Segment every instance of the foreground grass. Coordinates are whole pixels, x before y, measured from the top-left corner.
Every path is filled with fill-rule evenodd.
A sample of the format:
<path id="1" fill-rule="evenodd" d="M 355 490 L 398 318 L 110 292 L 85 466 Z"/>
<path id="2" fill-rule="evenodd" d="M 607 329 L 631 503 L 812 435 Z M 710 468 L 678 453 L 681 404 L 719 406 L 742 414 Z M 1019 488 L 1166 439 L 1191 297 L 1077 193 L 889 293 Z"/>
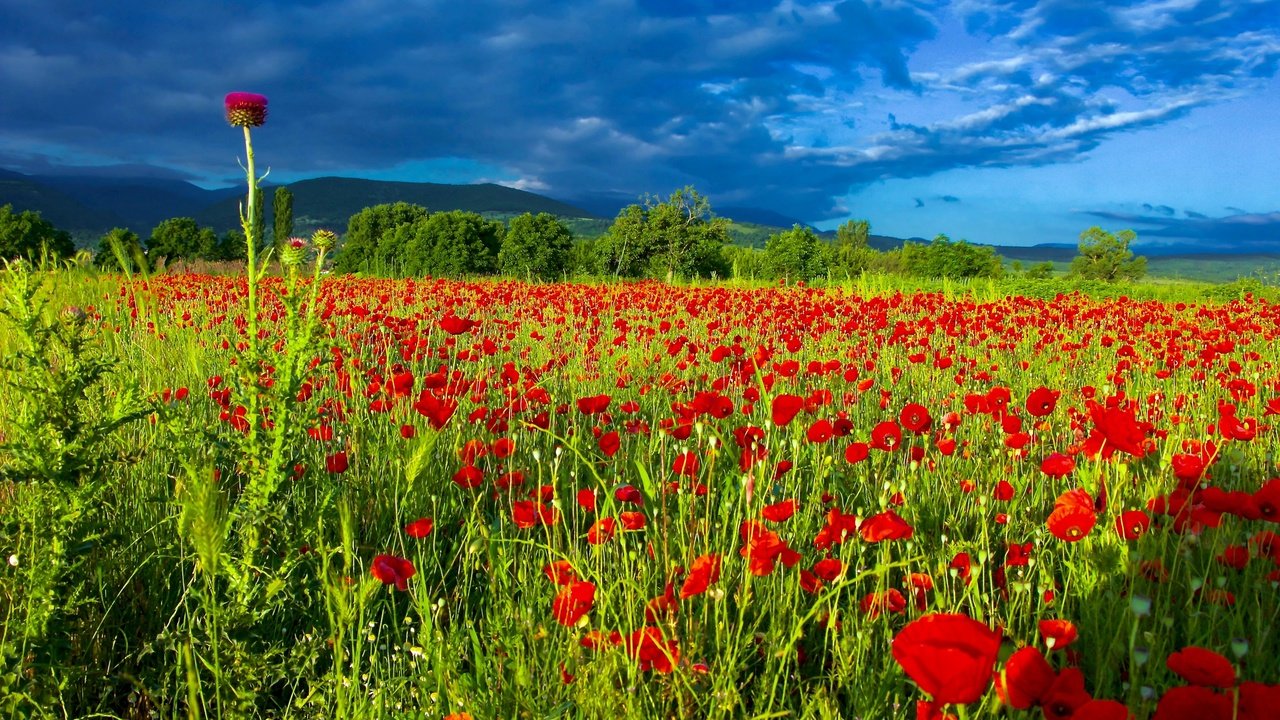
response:
<path id="1" fill-rule="evenodd" d="M 40 482 L 13 474 L 0 494 L 5 520 L 0 547 L 12 559 L 0 578 L 6 708 L 20 715 L 382 717 L 468 713 L 475 717 L 903 717 L 922 696 L 890 656 L 893 636 L 914 617 L 958 611 L 1004 629 L 1006 655 L 1021 645 L 1044 646 L 1040 620 L 1070 620 L 1080 640 L 1048 655 L 1055 669 L 1078 664 L 1094 697 L 1119 699 L 1144 716 L 1177 680 L 1163 661 L 1179 648 L 1197 644 L 1229 655 L 1242 680 L 1280 678 L 1275 552 L 1261 535 L 1276 519 L 1207 504 L 1200 492 L 1210 486 L 1251 496 L 1278 473 L 1267 416 L 1280 391 L 1278 306 L 1243 292 L 1161 285 L 1064 295 L 1060 284 L 937 283 L 906 295 L 896 281 L 870 277 L 827 289 L 331 279 L 321 287 L 319 331 L 306 359 L 295 432 L 282 441 L 288 479 L 254 517 L 241 512 L 260 466 L 245 448 L 254 413 L 239 410 L 284 367 L 282 282 L 272 280 L 260 320 L 264 365 L 247 369 L 243 280 L 180 274 L 129 284 L 117 278 L 55 273 L 44 278 L 50 328 L 81 328 L 92 351 L 114 364 L 77 410 L 88 419 L 109 415 L 135 387 L 149 414 L 104 436 L 95 481 Z M 1099 430 L 1087 403 L 1107 400 L 1147 424 L 1140 452 L 1090 458 L 1086 441 Z M 1079 543 L 1060 540 L 1046 523 L 1060 494 L 1079 487 L 1095 502 L 1096 524 Z M 1115 531 L 1117 515 L 1172 497 L 1188 501 L 1134 541 Z M 867 541 L 858 523 L 838 533 L 841 513 L 865 520 L 891 509 L 912 527 L 909 539 Z M 1175 455 L 1202 455 L 1207 440 L 1220 445 L 1194 495 L 1176 495 Z M 758 522 L 800 557 L 764 568 L 747 520 Z M 903 441 L 852 463 L 847 449 L 891 421 Z M 407 558 L 416 570 L 400 590 L 373 575 L 376 557 Z M 591 600 L 567 613 L 555 598 L 573 588 L 548 579 L 566 573 L 595 587 Z M 698 558 L 717 557 L 721 573 L 703 591 L 680 598 Z M 1256 420 L 1254 439 L 1221 437 L 1225 402 L 1238 418 Z M 13 422 L 0 421 L 6 441 L 68 453 L 62 439 L 18 437 Z M 1062 394 L 1051 414 L 1033 417 L 1025 402 L 1041 386 Z M 920 435 L 901 429 L 904 408 L 918 402 L 933 420 Z M 1075 458 L 1074 472 L 1048 477 L 1040 461 L 1057 452 Z M 54 378 L 76 373 L 68 348 L 52 348 Z M 10 383 L 0 393 L 3 407 L 23 408 L 32 395 Z M 787 521 L 764 521 L 764 508 L 793 500 L 798 510 Z M 802 401 L 795 419 L 774 423 L 780 396 Z M 1000 702 L 990 691 L 968 714 L 994 713 Z M 23 339 L 6 330 L 0 350 L 11 357 Z M 405 526 L 429 517 L 431 533 L 413 538 Z M 456 478 L 469 465 L 481 479 L 475 488 Z M 448 316 L 478 321 L 459 333 Z M 603 411 L 578 401 L 606 395 Z"/>

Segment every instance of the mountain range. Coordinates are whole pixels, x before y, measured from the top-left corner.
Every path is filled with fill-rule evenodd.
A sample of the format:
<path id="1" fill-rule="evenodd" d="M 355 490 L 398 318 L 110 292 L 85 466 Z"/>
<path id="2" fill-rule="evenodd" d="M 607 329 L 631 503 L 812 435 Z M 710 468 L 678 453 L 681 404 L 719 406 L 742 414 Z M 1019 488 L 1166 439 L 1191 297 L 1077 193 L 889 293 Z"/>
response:
<path id="1" fill-rule="evenodd" d="M 176 177 L 145 173 L 125 168 L 117 175 L 106 169 L 69 171 L 65 174 L 29 175 L 0 168 L 0 205 L 12 204 L 16 211 L 35 210 L 59 228 L 69 231 L 81 246 L 93 246 L 99 237 L 113 227 L 128 227 L 144 237 L 164 218 L 189 217 L 220 232 L 239 227 L 239 208 L 245 192 L 237 187 L 206 189 Z M 577 233 L 600 233 L 622 208 L 639 200 L 621 193 L 594 193 L 561 200 L 492 183 L 461 185 L 324 177 L 288 183 L 293 196 L 295 230 L 302 235 L 321 227 L 343 231 L 350 216 L 371 205 L 401 201 L 421 205 L 433 211 L 466 210 L 503 218 L 525 213 L 550 213 L 570 221 Z M 734 219 L 736 241 L 759 247 L 771 232 L 804 222 L 772 211 L 745 207 L 716 207 L 717 215 Z M 1010 260 L 1067 262 L 1076 255 L 1076 245 L 1048 243 L 1031 246 L 995 246 L 997 251 Z M 1199 246 L 1188 243 L 1149 243 L 1136 245 L 1134 250 L 1155 258 L 1203 259 L 1208 257 Z M 922 238 L 871 237 L 871 246 L 884 251 L 899 246 L 905 241 L 928 242 Z M 274 185 L 263 189 L 265 211 L 269 226 Z M 834 231 L 820 234 L 834 238 Z"/>

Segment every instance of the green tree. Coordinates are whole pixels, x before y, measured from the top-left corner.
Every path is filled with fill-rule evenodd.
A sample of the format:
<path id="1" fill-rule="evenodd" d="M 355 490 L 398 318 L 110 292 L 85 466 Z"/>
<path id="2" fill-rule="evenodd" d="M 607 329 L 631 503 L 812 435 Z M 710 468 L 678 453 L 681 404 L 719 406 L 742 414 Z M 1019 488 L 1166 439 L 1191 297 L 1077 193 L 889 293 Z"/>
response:
<path id="1" fill-rule="evenodd" d="M 210 228 L 201 228 L 192 217 L 168 218 L 154 228 L 147 242 L 148 260 L 158 267 L 162 259 L 165 264 L 178 259 L 189 260 L 202 259 L 215 260 L 219 259 L 217 234 Z"/>
<path id="2" fill-rule="evenodd" d="M 496 272 L 498 255 L 506 229 L 503 223 L 486 219 L 477 212 L 454 211 L 431 214 L 410 225 L 402 225 L 383 236 L 383 240 L 394 243 L 399 249 L 397 265 L 404 275 L 425 275 L 453 277 Z"/>
<path id="3" fill-rule="evenodd" d="M 544 280 L 556 279 L 566 270 L 573 245 L 573 237 L 567 226 L 557 217 L 548 213 L 525 213 L 511 219 L 498 255 L 498 267 L 502 273 L 514 276 L 531 276 Z"/>
<path id="4" fill-rule="evenodd" d="M 1147 259 L 1142 256 L 1135 257 L 1131 247 L 1137 236 L 1133 230 L 1127 229 L 1114 234 L 1095 226 L 1081 232 L 1077 257 L 1071 262 L 1069 274 L 1073 277 L 1110 282 L 1141 279 L 1147 272 Z"/>
<path id="5" fill-rule="evenodd" d="M 246 239 L 241 229 L 230 229 L 218 241 L 217 249 L 218 259 L 225 261 L 241 261 L 246 259 L 247 255 Z"/>
<path id="6" fill-rule="evenodd" d="M 278 186 L 275 191 L 272 205 L 273 213 L 273 241 L 278 254 L 283 243 L 292 236 L 294 231 L 293 208 L 293 195 L 287 186 Z"/>
<path id="7" fill-rule="evenodd" d="M 596 245 L 603 268 L 608 273 L 631 277 L 647 274 L 672 280 L 676 276 L 727 276 L 730 268 L 723 251 L 730 240 L 728 219 L 713 217 L 709 200 L 690 186 L 674 191 L 664 202 L 647 195 L 642 206 L 633 204 L 622 210 L 609 230 Z"/>
<path id="8" fill-rule="evenodd" d="M 114 271 L 121 269 L 121 258 L 123 258 L 128 272 L 137 272 L 147 267 L 147 260 L 139 236 L 132 231 L 124 228 L 115 228 L 102 236 L 98 244 L 94 257 L 94 263 L 97 267 Z"/>
<path id="9" fill-rule="evenodd" d="M 425 207 L 402 202 L 383 204 L 365 208 L 350 218 L 342 247 L 336 256 L 334 267 L 336 271 L 346 273 L 381 270 L 385 271 L 393 267 L 398 260 L 400 246 L 391 241 L 390 237 L 399 226 L 410 225 L 429 216 Z M 383 241 L 384 235 L 388 236 L 387 241 Z"/>
<path id="10" fill-rule="evenodd" d="M 764 252 L 766 270 L 771 277 L 793 280 L 809 280 L 816 277 L 825 276 L 827 272 L 827 255 L 824 251 L 828 245 L 810 228 L 796 224 L 792 229 L 769 236 Z"/>
<path id="11" fill-rule="evenodd" d="M 837 237 L 830 263 L 830 269 L 838 275 L 848 277 L 860 275 L 871 267 L 879 253 L 869 245 L 870 237 L 870 223 L 866 220 L 856 220 L 850 219 L 837 228 Z"/>
<path id="12" fill-rule="evenodd" d="M 1024 276 L 1029 279 L 1048 279 L 1053 277 L 1054 271 L 1054 266 L 1052 262 L 1044 261 L 1035 264 L 1026 269 Z"/>
<path id="13" fill-rule="evenodd" d="M 21 257 L 37 257 L 45 250 L 55 257 L 62 258 L 70 257 L 76 250 L 69 234 L 43 219 L 39 212 L 33 211 L 13 212 L 12 205 L 0 206 L 0 258 L 13 259 Z"/>

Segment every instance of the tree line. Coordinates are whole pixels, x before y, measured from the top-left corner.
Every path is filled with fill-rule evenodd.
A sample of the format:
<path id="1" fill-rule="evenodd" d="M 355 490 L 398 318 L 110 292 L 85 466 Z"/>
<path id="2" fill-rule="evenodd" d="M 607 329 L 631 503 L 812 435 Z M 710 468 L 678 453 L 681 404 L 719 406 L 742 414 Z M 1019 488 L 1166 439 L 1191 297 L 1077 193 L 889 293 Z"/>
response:
<path id="1" fill-rule="evenodd" d="M 762 250 L 731 244 L 730 220 L 714 215 L 709 200 L 692 187 L 684 187 L 664 199 L 649 195 L 620 211 L 605 234 L 595 239 L 575 239 L 567 225 L 555 215 L 525 213 L 506 222 L 459 210 L 432 212 L 421 206 L 398 202 L 368 207 L 351 217 L 332 269 L 337 272 L 405 276 L 455 276 L 495 274 L 545 281 L 580 275 L 626 278 L 739 278 L 798 281 L 856 277 L 866 272 L 930 278 L 1000 277 L 1011 274 L 1034 278 L 1053 276 L 1053 263 L 1040 263 L 1024 269 L 1019 263 L 1008 264 L 992 247 L 973 244 L 941 234 L 928 243 L 909 242 L 883 252 L 872 247 L 869 221 L 851 219 L 838 228 L 832 241 L 802 224 L 770 235 Z M 103 235 L 94 258 L 100 267 L 154 267 L 180 260 L 232 261 L 245 259 L 244 233 L 234 229 L 222 235 L 190 218 L 170 218 L 159 223 L 145 239 L 122 227 Z M 1069 277 L 1108 281 L 1141 279 L 1146 273 L 1146 258 L 1134 256 L 1131 246 L 1137 235 L 1130 229 L 1114 234 L 1093 226 L 1080 235 L 1079 254 L 1070 265 Z M 69 256 L 75 251 L 70 237 L 31 211 L 15 213 L 9 205 L 0 209 L 0 257 L 10 258 L 47 252 L 55 256 Z M 281 244 L 293 233 L 292 194 L 286 187 L 276 188 L 270 237 Z M 260 238 L 267 236 L 264 218 L 257 217 Z"/>

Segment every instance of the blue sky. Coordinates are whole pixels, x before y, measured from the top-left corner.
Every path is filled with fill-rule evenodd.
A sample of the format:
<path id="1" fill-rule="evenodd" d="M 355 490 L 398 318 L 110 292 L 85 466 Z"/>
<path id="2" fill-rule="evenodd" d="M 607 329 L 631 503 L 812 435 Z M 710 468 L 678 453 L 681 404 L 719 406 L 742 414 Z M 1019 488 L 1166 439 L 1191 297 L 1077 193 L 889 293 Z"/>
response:
<path id="1" fill-rule="evenodd" d="M 600 0 L 538 3 L 529 0 L 173 3 L 145 0 L 123 3 L 2 0 L 0 18 L 0 167 L 35 173 L 82 165 L 145 165 L 211 185 L 235 178 L 238 136 L 221 119 L 221 97 L 233 89 L 269 95 L 271 119 L 255 136 L 260 159 L 276 182 L 325 175 L 447 182 L 493 181 L 568 199 L 600 192 L 633 197 L 693 184 L 720 207 L 761 207 L 829 229 L 849 217 L 868 218 L 877 234 L 932 237 L 936 233 L 996 244 L 1070 243 L 1088 225 L 1137 229 L 1141 241 L 1193 242 L 1209 249 L 1280 249 L 1280 0 L 1108 2 L 1005 0 L 882 2 L 774 0 Z"/>

